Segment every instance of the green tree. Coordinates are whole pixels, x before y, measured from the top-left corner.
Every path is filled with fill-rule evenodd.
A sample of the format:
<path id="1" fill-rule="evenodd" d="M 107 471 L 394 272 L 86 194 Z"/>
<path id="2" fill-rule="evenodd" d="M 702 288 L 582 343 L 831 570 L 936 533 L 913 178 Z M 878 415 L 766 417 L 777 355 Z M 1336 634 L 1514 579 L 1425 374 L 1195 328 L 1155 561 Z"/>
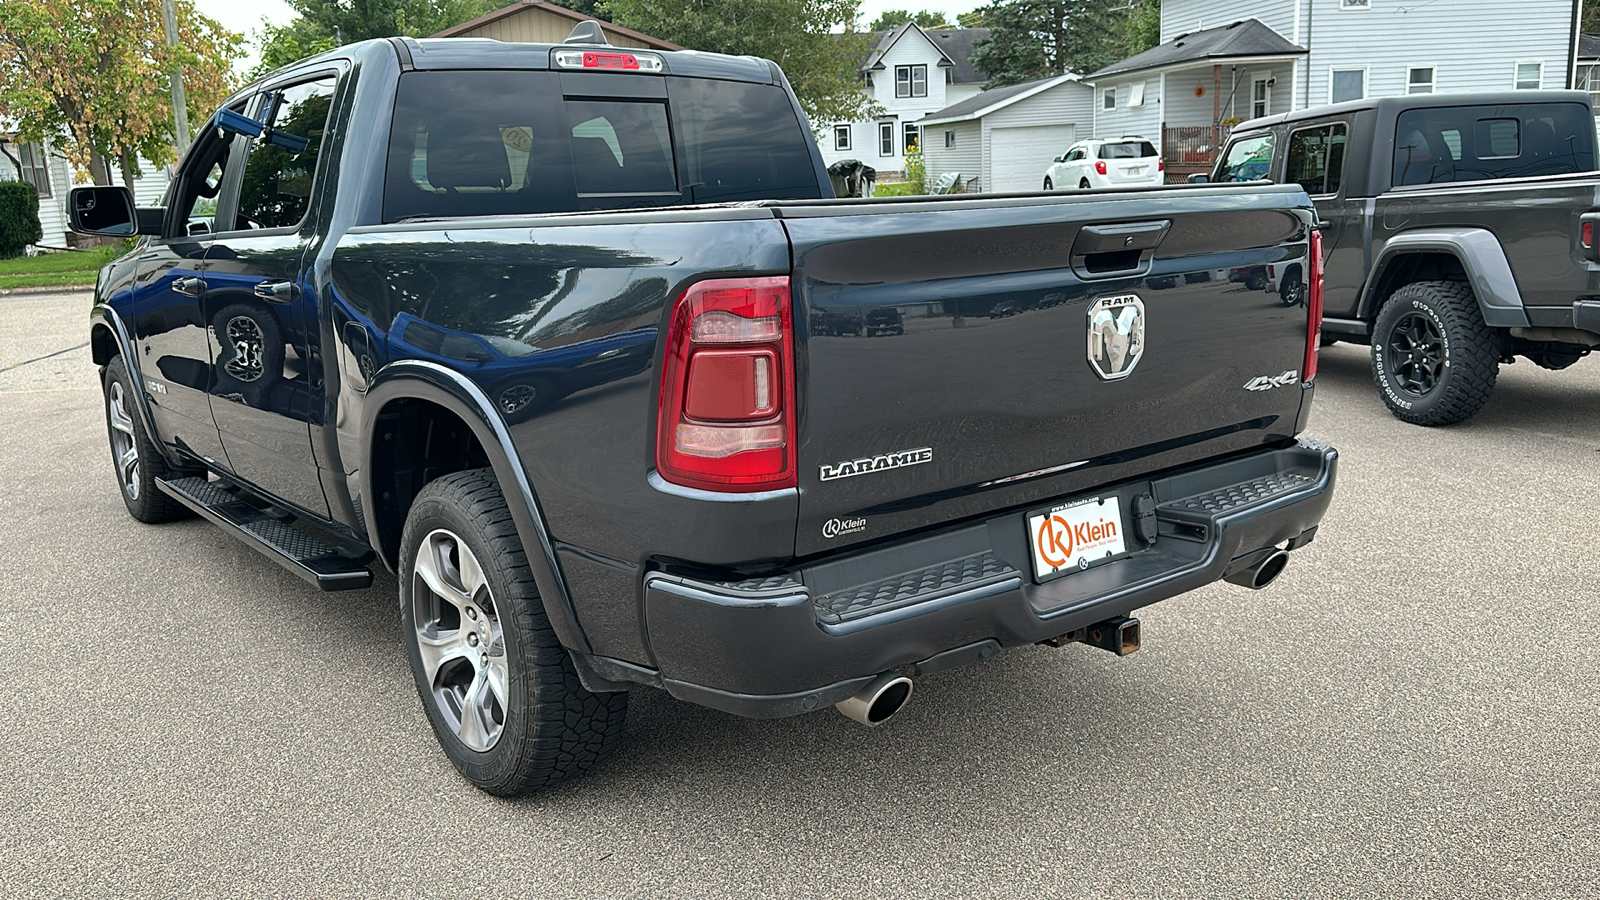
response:
<path id="1" fill-rule="evenodd" d="M 251 75 L 261 75 L 305 57 L 342 45 L 369 39 L 401 35 L 419 37 L 431 35 L 506 5 L 500 0 L 287 0 L 297 16 L 281 27 L 265 23 L 256 36 L 261 63 Z"/>
<path id="2" fill-rule="evenodd" d="M 190 122 L 202 121 L 233 89 L 231 63 L 243 38 L 195 11 L 192 2 L 177 3 L 178 47 L 170 48 L 165 43 L 160 0 L 28 0 L 24 2 L 0 2 L 0 117 L 12 119 L 22 141 L 48 141 L 72 163 L 88 170 L 97 184 L 109 184 L 109 162 L 117 163 L 128 187 L 140 173 L 139 157 L 159 166 L 175 159 L 175 138 L 168 78 L 173 63 L 182 65 Z"/>
<path id="3" fill-rule="evenodd" d="M 1127 7 L 1096 0 L 999 0 L 981 9 L 991 33 L 988 38 L 975 44 L 972 65 L 989 76 L 985 89 L 1071 72 L 1087 74 L 1124 56 Z"/>
<path id="4" fill-rule="evenodd" d="M 1125 42 L 1123 53 L 1126 58 L 1157 46 L 1160 42 L 1160 24 L 1161 0 L 1136 0 L 1127 16 L 1125 28 Z"/>
<path id="5" fill-rule="evenodd" d="M 907 22 L 914 22 L 922 28 L 949 28 L 943 13 L 931 10 L 912 11 L 901 9 L 884 10 L 866 30 L 874 32 L 891 30 Z"/>
<path id="6" fill-rule="evenodd" d="M 983 9 L 979 8 L 968 12 L 958 14 L 957 19 L 958 23 L 961 28 L 980 28 L 987 27 L 987 16 Z"/>
<path id="7" fill-rule="evenodd" d="M 854 30 L 859 12 L 859 0 L 605 0 L 614 22 L 695 50 L 761 57 L 775 61 L 784 71 L 812 124 L 865 118 L 875 110 L 860 86 L 857 68 L 869 52 L 870 34 Z"/>

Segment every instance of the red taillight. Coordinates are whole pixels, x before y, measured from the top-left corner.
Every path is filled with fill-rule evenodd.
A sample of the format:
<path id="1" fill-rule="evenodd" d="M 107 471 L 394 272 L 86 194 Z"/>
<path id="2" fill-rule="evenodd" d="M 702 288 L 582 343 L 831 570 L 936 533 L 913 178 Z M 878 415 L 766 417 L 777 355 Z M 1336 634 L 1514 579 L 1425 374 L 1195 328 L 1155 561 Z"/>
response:
<path id="1" fill-rule="evenodd" d="M 633 54 L 600 52 L 585 52 L 583 55 L 582 68 L 612 69 L 636 71 L 640 68 L 638 60 Z"/>
<path id="2" fill-rule="evenodd" d="M 1095 166 L 1095 171 L 1100 175 L 1107 175 L 1107 164 L 1103 161 L 1096 161 Z"/>
<path id="3" fill-rule="evenodd" d="M 1158 171 L 1164 171 L 1164 161 L 1159 159 L 1158 160 Z"/>
<path id="4" fill-rule="evenodd" d="M 1583 221 L 1581 231 L 1581 243 L 1583 248 L 1588 249 L 1593 249 L 1595 245 L 1594 236 L 1594 223 L 1591 221 Z"/>
<path id="5" fill-rule="evenodd" d="M 656 465 L 661 476 L 671 483 L 713 491 L 732 492 L 795 487 L 798 471 L 794 455 L 795 405 L 794 339 L 788 277 L 708 280 L 691 286 L 677 301 L 670 320 L 660 393 Z"/>
<path id="6" fill-rule="evenodd" d="M 1312 382 L 1316 375 L 1323 313 L 1323 239 L 1320 231 L 1312 230 L 1310 238 L 1307 314 L 1308 325 L 1304 361 L 1301 379 L 1303 384 Z"/>

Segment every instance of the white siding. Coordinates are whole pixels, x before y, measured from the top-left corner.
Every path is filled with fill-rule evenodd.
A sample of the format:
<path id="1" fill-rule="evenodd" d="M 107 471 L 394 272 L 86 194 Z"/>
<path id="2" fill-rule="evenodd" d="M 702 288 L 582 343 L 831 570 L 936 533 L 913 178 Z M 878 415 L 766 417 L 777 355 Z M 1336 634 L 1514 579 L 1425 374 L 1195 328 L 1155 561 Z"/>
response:
<path id="1" fill-rule="evenodd" d="M 1219 26 L 1246 19 L 1254 18 L 1291 40 L 1294 28 L 1295 0 L 1167 0 L 1162 4 L 1160 38 L 1163 44 L 1180 35 Z M 1318 7 L 1330 7 L 1340 0 L 1321 0 Z M 1374 0 L 1374 3 L 1389 3 L 1397 6 L 1396 0 Z"/>
<path id="2" fill-rule="evenodd" d="M 1160 143 L 1163 106 L 1161 95 L 1161 77 L 1159 73 L 1143 73 L 1125 81 L 1105 80 L 1096 85 L 1093 103 L 1094 124 L 1092 134 L 1079 132 L 1079 138 L 1119 138 L 1125 135 L 1137 134 L 1148 138 L 1159 147 Z M 1145 84 L 1144 106 L 1128 107 L 1128 102 L 1133 84 Z M 1109 110 L 1104 107 L 1103 97 L 1106 89 L 1115 90 L 1115 107 Z"/>
<path id="3" fill-rule="evenodd" d="M 924 128 L 924 156 L 928 181 L 930 185 L 941 175 L 952 172 L 959 173 L 963 182 L 981 177 L 982 157 L 982 128 L 977 120 L 928 126 Z M 954 133 L 954 146 L 945 148 L 945 135 L 948 131 Z M 985 186 L 980 182 L 977 187 L 980 191 Z"/>
<path id="4" fill-rule="evenodd" d="M 983 137 L 983 159 L 981 188 L 986 191 L 993 182 L 991 173 L 993 165 L 990 133 L 995 128 L 1042 125 L 1075 125 L 1077 136 L 1081 138 L 1093 128 L 1094 118 L 1093 104 L 1098 96 L 1092 88 L 1079 82 L 1069 81 L 990 114 L 982 119 Z M 1057 152 L 1064 152 L 1068 147 L 1062 146 Z M 1043 171 L 1041 167 L 1039 174 L 1042 183 Z"/>
<path id="5" fill-rule="evenodd" d="M 1329 74 L 1332 69 L 1367 68 L 1367 97 L 1404 95 L 1407 73 L 1411 66 L 1435 66 L 1435 92 L 1511 90 L 1516 62 L 1543 62 L 1543 88 L 1565 88 L 1569 64 L 1572 6 L 1569 0 L 1521 0 L 1515 3 L 1489 3 L 1482 0 L 1436 0 L 1423 4 L 1400 4 L 1391 0 L 1372 0 L 1371 9 L 1344 10 L 1334 0 L 1303 0 L 1301 46 L 1310 45 L 1309 82 L 1301 80 L 1294 108 L 1313 107 L 1329 103 Z"/>
<path id="6" fill-rule="evenodd" d="M 914 121 L 972 94 L 963 87 L 945 85 L 946 71 L 938 66 L 943 54 L 919 31 L 910 28 L 880 60 L 884 68 L 872 72 L 873 83 L 867 92 L 885 109 L 885 116 L 880 120 L 853 122 L 853 149 L 849 152 L 833 150 L 832 123 L 818 123 L 819 141 L 825 165 L 843 159 L 858 159 L 882 172 L 904 171 L 903 132 L 904 123 Z M 895 98 L 895 67 L 904 65 L 927 65 L 927 97 Z M 880 156 L 877 121 L 893 121 L 895 132 L 894 153 L 889 156 Z M 953 100 L 947 93 L 947 88 L 956 88 Z"/>

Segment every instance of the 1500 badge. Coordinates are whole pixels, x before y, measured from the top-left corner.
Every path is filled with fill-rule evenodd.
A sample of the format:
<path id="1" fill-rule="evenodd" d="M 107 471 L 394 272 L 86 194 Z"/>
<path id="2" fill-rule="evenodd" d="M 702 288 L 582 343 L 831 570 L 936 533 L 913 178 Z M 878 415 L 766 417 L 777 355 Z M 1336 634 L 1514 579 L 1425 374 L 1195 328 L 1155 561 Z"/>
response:
<path id="1" fill-rule="evenodd" d="M 932 451 L 930 447 L 921 448 L 871 456 L 820 467 L 820 480 L 825 481 L 855 476 L 862 474 L 927 463 L 931 461 Z"/>

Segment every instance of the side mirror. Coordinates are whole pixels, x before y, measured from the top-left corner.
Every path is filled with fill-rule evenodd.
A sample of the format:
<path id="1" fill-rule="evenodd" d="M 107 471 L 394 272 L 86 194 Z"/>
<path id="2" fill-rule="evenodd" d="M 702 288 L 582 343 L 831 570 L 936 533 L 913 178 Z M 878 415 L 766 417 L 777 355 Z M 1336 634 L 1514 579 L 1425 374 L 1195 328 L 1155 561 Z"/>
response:
<path id="1" fill-rule="evenodd" d="M 115 186 L 74 187 L 69 194 L 69 227 L 76 233 L 99 236 L 127 237 L 139 234 L 160 234 L 164 210 L 157 208 L 136 208 L 132 194 L 125 187 Z"/>
<path id="2" fill-rule="evenodd" d="M 1053 162 L 1057 163 L 1061 163 L 1066 161 L 1066 157 L 1064 154 L 1054 158 Z"/>
<path id="3" fill-rule="evenodd" d="M 1198 173 L 1187 176 L 1186 183 L 1199 184 L 1210 183 L 1211 179 L 1209 174 L 1203 173 Z"/>

